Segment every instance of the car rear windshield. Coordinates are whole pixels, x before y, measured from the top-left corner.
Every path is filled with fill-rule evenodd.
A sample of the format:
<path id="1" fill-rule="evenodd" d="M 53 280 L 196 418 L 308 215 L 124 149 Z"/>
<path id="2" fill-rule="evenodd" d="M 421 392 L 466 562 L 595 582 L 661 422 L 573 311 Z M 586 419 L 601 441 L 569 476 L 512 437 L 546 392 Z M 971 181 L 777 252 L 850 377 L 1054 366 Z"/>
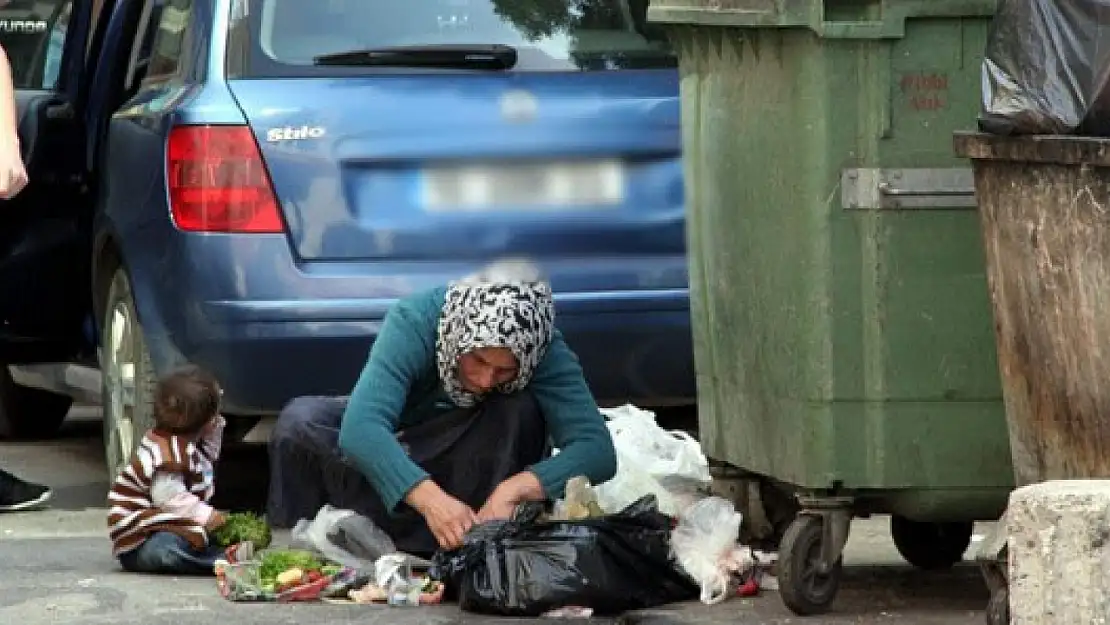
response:
<path id="1" fill-rule="evenodd" d="M 229 43 L 228 72 L 233 77 L 265 77 L 335 75 L 376 72 L 459 71 L 466 67 L 442 68 L 425 63 L 419 66 L 395 67 L 388 63 L 361 64 L 357 63 L 321 64 L 316 60 L 322 56 L 395 47 L 504 45 L 516 49 L 516 62 L 506 71 L 589 71 L 672 68 L 677 62 L 661 30 L 646 21 L 648 0 L 237 0 L 233 5 Z"/>

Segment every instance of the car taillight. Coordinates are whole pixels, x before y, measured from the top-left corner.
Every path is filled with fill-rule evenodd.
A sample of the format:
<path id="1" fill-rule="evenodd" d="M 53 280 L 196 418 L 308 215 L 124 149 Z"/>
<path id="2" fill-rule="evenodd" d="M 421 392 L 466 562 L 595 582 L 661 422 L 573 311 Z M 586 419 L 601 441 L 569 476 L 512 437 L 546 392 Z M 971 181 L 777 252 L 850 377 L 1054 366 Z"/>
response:
<path id="1" fill-rule="evenodd" d="M 275 194 L 258 146 L 248 126 L 176 126 L 170 132 L 166 155 L 168 184 L 172 218 L 178 228 L 185 231 L 236 233 L 281 233 L 284 228 Z"/>

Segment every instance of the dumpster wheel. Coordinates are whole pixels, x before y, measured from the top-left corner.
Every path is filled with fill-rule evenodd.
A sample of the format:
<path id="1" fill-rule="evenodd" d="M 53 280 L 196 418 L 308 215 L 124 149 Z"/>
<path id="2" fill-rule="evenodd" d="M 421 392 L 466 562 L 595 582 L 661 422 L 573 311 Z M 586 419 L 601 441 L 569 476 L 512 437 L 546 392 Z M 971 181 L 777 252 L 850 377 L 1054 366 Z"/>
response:
<path id="1" fill-rule="evenodd" d="M 890 521 L 892 539 L 897 549 L 904 559 L 912 565 L 923 570 L 940 570 L 949 568 L 961 561 L 970 544 L 974 526 L 972 522 L 954 522 L 938 523 L 914 521 L 894 514 Z"/>
<path id="2" fill-rule="evenodd" d="M 779 551 L 779 580 L 780 595 L 786 607 L 799 616 L 809 616 L 827 612 L 838 592 L 842 573 L 842 558 L 838 549 L 831 566 L 823 565 L 826 536 L 824 524 L 834 522 L 831 515 L 802 513 L 793 521 L 784 534 Z"/>

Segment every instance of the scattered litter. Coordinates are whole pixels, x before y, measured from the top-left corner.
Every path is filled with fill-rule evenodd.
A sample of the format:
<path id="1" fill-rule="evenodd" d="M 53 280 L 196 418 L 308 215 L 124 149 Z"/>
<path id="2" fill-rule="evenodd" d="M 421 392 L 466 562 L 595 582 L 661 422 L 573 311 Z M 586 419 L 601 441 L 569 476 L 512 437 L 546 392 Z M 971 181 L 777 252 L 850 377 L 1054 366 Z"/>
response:
<path id="1" fill-rule="evenodd" d="M 368 584 L 364 593 L 358 594 L 358 590 L 351 591 L 350 596 L 357 602 L 362 602 L 359 597 L 370 598 L 372 603 L 380 601 L 384 592 L 386 602 L 390 605 L 403 606 L 427 605 L 441 602 L 445 589 L 443 584 L 426 577 L 422 578 L 414 577 L 407 557 L 403 554 L 388 554 L 378 559 L 375 564 L 375 580 L 373 584 Z"/>
<path id="2" fill-rule="evenodd" d="M 573 606 L 568 606 L 553 610 L 541 615 L 546 618 L 590 618 L 593 613 L 593 608 Z"/>
<path id="3" fill-rule="evenodd" d="M 300 602 L 326 601 L 330 603 L 370 603 L 409 606 L 435 604 L 441 602 L 445 593 L 445 585 L 426 576 L 413 576 L 409 558 L 406 554 L 389 554 L 379 559 L 372 575 L 320 559 L 311 552 L 299 550 L 272 550 L 260 552 L 255 560 L 238 563 L 218 562 L 216 568 L 217 584 L 222 596 L 236 602 L 253 601 Z"/>
<path id="4" fill-rule="evenodd" d="M 737 596 L 742 597 L 750 597 L 757 596 L 761 589 L 758 578 L 753 577 L 749 577 L 746 581 L 741 584 L 737 591 Z"/>
<path id="5" fill-rule="evenodd" d="M 367 586 L 349 591 L 348 597 L 356 603 L 384 603 L 388 601 L 389 597 L 388 591 L 374 584 L 367 584 Z"/>
<path id="6" fill-rule="evenodd" d="M 221 595 L 231 601 L 326 601 L 330 603 L 382 603 L 407 606 L 441 603 L 446 585 L 426 575 L 413 575 L 413 569 L 426 569 L 431 563 L 399 552 L 388 535 L 367 518 L 354 512 L 324 505 L 313 519 L 301 519 L 292 530 L 292 548 L 262 550 L 241 561 L 230 562 L 234 557 L 218 561 L 215 568 L 218 589 Z"/>
<path id="7" fill-rule="evenodd" d="M 679 564 L 701 587 L 700 600 L 706 604 L 712 605 L 728 599 L 730 583 L 733 575 L 742 575 L 754 567 L 755 560 L 750 549 L 738 544 L 737 539 L 742 517 L 731 502 L 723 498 L 714 496 L 701 500 L 680 516 L 671 538 L 673 552 Z M 758 584 L 758 580 L 753 577 L 750 582 Z M 757 584 L 751 594 L 758 592 Z"/>
<path id="8" fill-rule="evenodd" d="M 291 545 L 295 548 L 316 552 L 330 561 L 361 571 L 372 571 L 379 557 L 396 552 L 396 547 L 388 535 L 367 518 L 350 510 L 339 509 L 329 505 L 323 505 L 313 520 L 300 519 L 291 532 Z"/>
<path id="9" fill-rule="evenodd" d="M 415 577 L 410 574 L 397 574 L 389 573 L 384 580 L 377 580 L 360 588 L 353 589 L 348 592 L 349 599 L 358 604 L 387 604 L 393 606 L 410 606 L 433 605 L 441 602 L 446 590 L 444 584 L 427 577 Z M 393 564 L 389 563 L 386 569 L 392 568 Z M 390 557 L 384 555 L 383 560 Z"/>
<path id="10" fill-rule="evenodd" d="M 753 550 L 752 553 L 753 557 L 762 564 L 771 565 L 777 563 L 778 559 L 778 554 L 775 552 L 767 552 L 759 550 Z"/>
<path id="11" fill-rule="evenodd" d="M 752 550 L 752 556 L 755 562 L 755 566 L 752 570 L 752 575 L 757 579 L 760 590 L 775 591 L 779 590 L 779 585 L 776 574 L 778 558 L 777 552 L 766 552 L 758 550 Z"/>
<path id="12" fill-rule="evenodd" d="M 96 580 L 92 578 L 87 578 L 77 581 L 77 585 L 82 588 L 87 588 L 96 584 Z"/>

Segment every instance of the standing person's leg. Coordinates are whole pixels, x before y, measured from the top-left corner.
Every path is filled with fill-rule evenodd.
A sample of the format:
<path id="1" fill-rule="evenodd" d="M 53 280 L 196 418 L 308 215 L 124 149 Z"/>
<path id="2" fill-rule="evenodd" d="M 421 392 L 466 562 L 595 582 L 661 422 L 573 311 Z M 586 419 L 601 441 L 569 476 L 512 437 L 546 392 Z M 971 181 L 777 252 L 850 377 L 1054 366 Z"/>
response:
<path id="1" fill-rule="evenodd" d="M 48 487 L 23 480 L 5 471 L 0 470 L 0 512 L 8 512 L 32 509 L 45 504 L 52 496 L 52 492 Z"/>
<path id="2" fill-rule="evenodd" d="M 312 519 L 324 504 L 331 503 L 325 475 L 334 471 L 333 465 L 339 461 L 338 442 L 339 427 L 347 404 L 346 398 L 313 396 L 293 399 L 281 412 L 269 443 L 270 481 L 267 508 L 267 521 L 273 526 L 279 528 L 292 528 L 299 519 Z"/>
<path id="3" fill-rule="evenodd" d="M 217 559 L 225 558 L 225 550 L 215 547 L 198 550 L 192 548 L 186 539 L 171 532 L 156 532 L 148 537 L 138 548 L 121 555 L 119 560 L 125 571 L 137 573 L 187 575 L 214 575 L 214 566 Z"/>

